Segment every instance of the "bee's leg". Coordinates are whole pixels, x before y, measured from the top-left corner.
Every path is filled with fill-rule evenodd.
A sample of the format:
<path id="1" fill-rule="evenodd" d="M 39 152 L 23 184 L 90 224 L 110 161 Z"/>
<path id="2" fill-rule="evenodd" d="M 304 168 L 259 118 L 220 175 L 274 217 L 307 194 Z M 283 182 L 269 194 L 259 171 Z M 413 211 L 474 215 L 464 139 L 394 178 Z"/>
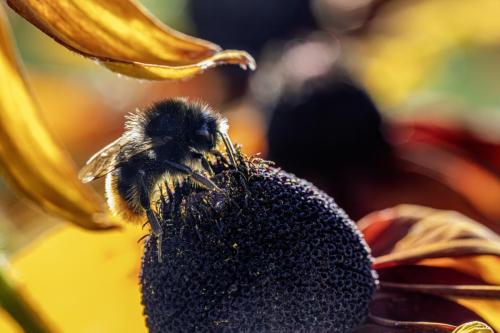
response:
<path id="1" fill-rule="evenodd" d="M 194 172 L 189 176 L 199 184 L 203 186 L 209 190 L 217 191 L 221 191 L 221 190 L 214 182 L 202 175 L 196 172 Z"/>
<path id="2" fill-rule="evenodd" d="M 226 133 L 220 132 L 219 133 L 225 146 L 226 150 L 228 154 L 231 165 L 235 168 L 237 168 L 236 157 L 235 159 L 236 153 L 236 151 L 229 137 Z"/>
<path id="3" fill-rule="evenodd" d="M 164 194 L 163 191 L 161 184 L 158 185 L 158 190 L 160 194 L 160 197 L 159 195 L 162 204 L 165 205 L 166 205 L 166 199 Z"/>
<path id="4" fill-rule="evenodd" d="M 173 197 L 172 189 L 170 188 L 169 184 L 166 184 L 166 190 L 168 198 L 168 200 L 171 204 L 172 203 L 174 198 Z M 174 186 L 173 184 L 172 186 Z"/>
<path id="5" fill-rule="evenodd" d="M 244 175 L 239 169 L 236 161 L 236 157 L 235 157 L 237 154 L 236 150 L 229 137 L 226 133 L 219 132 L 222 139 L 225 145 L 231 164 L 242 177 L 243 182 L 245 182 L 246 177 Z M 244 160 L 244 159 L 239 158 L 242 163 L 244 167 L 246 172 L 248 173 L 248 166 Z"/>
<path id="6" fill-rule="evenodd" d="M 139 195 L 140 203 L 146 213 L 148 219 L 149 225 L 150 223 L 152 233 L 157 237 L 157 242 L 158 260 L 161 264 L 162 260 L 162 253 L 161 249 L 162 243 L 162 231 L 161 226 L 156 216 L 152 210 L 151 205 L 148 188 L 144 178 L 145 172 L 141 170 L 139 172 L 140 175 L 139 180 Z"/>
<path id="7" fill-rule="evenodd" d="M 163 162 L 169 165 L 169 166 L 177 171 L 190 177 L 198 183 L 210 190 L 213 190 L 220 191 L 220 189 L 214 182 L 202 175 L 193 170 L 187 166 L 174 162 L 167 160 Z"/>
<path id="8" fill-rule="evenodd" d="M 213 155 L 220 158 L 225 162 L 227 162 L 227 159 L 225 157 L 219 150 L 215 149 L 211 149 L 209 152 Z"/>
<path id="9" fill-rule="evenodd" d="M 195 158 L 200 160 L 203 167 L 212 177 L 214 174 L 214 172 L 212 168 L 209 163 L 208 159 L 202 154 L 198 152 L 192 152 L 192 156 Z"/>
<path id="10" fill-rule="evenodd" d="M 142 236 L 137 240 L 138 245 L 141 241 L 142 241 L 149 236 L 150 236 L 150 234 L 147 234 Z"/>
<path id="11" fill-rule="evenodd" d="M 201 162 L 203 167 L 211 176 L 215 175 L 215 174 L 212 168 L 209 163 L 208 159 L 204 156 L 201 157 Z"/>

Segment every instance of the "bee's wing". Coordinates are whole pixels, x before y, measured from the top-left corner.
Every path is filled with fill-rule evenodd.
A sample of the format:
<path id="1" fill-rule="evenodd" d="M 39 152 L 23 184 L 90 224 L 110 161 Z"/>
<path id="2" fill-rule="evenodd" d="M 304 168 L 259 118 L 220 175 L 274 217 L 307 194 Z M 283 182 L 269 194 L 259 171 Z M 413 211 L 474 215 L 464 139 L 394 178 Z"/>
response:
<path id="1" fill-rule="evenodd" d="M 80 171 L 78 176 L 80 180 L 84 183 L 86 183 L 103 176 L 116 169 L 117 165 L 116 155 L 120 152 L 121 148 L 125 145 L 126 139 L 122 137 L 119 138 L 103 148 L 89 159 L 84 167 Z"/>

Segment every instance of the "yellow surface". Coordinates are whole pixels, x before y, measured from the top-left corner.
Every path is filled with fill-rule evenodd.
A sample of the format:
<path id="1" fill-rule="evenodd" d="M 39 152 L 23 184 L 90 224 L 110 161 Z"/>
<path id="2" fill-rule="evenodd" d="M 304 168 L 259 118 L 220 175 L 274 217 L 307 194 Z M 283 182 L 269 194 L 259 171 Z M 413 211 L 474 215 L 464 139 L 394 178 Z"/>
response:
<path id="1" fill-rule="evenodd" d="M 138 280 L 142 247 L 136 241 L 145 233 L 138 228 L 127 227 L 119 230 L 102 233 L 94 233 L 71 226 L 63 226 L 50 231 L 12 260 L 12 272 L 22 293 L 29 297 L 34 306 L 49 323 L 53 325 L 58 332 L 87 333 L 103 332 L 110 333 L 134 333 L 147 332 L 140 302 L 140 291 Z M 0 331 L 8 333 L 19 331 L 8 318 L 0 314 Z"/>

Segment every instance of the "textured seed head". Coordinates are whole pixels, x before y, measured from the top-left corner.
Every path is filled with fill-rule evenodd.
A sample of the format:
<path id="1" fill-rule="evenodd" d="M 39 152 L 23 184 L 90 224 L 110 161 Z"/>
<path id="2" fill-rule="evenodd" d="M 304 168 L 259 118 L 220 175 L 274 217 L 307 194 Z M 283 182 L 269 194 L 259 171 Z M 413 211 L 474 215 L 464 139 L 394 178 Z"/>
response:
<path id="1" fill-rule="evenodd" d="M 158 262 L 156 238 L 151 236 L 146 244 L 141 277 L 143 302 L 150 332 L 192 332 L 196 331 L 271 332 L 309 331 L 318 332 L 348 332 L 364 321 L 376 284 L 376 278 L 371 268 L 371 258 L 365 242 L 353 223 L 332 199 L 309 183 L 261 162 L 251 162 L 245 180 L 239 172 L 225 168 L 217 170 L 215 180 L 222 192 L 198 190 L 186 183 L 177 188 L 173 199 L 160 204 L 163 234 L 163 262 Z"/>

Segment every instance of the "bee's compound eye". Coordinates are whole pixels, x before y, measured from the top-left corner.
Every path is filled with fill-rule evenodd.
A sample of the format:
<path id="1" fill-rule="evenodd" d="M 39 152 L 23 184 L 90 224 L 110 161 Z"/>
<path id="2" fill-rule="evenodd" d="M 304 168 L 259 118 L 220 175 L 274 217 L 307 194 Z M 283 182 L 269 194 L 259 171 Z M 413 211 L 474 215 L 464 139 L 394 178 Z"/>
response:
<path id="1" fill-rule="evenodd" d="M 197 136 L 205 140 L 210 140 L 210 135 L 209 131 L 205 128 L 204 128 L 197 130 L 195 133 Z"/>

